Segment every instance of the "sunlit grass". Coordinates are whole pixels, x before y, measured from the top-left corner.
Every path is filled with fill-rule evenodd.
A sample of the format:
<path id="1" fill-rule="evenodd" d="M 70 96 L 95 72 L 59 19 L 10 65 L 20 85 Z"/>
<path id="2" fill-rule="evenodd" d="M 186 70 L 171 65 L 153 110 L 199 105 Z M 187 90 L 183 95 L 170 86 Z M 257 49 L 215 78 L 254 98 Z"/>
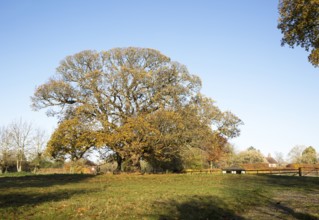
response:
<path id="1" fill-rule="evenodd" d="M 291 177 L 269 176 L 203 174 L 193 175 L 177 174 L 155 175 L 144 175 L 130 174 L 93 176 L 89 175 L 60 175 L 41 175 L 0 177 L 0 219 L 143 219 L 263 219 L 280 219 L 284 218 L 299 219 L 317 219 L 319 211 L 319 178 Z"/>

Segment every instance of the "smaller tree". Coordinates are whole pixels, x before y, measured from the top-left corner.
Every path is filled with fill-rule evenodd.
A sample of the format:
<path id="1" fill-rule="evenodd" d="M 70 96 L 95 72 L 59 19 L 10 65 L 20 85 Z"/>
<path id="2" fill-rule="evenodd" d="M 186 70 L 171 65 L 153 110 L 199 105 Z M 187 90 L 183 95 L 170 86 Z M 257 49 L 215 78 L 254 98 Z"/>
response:
<path id="1" fill-rule="evenodd" d="M 32 146 L 33 144 L 33 146 L 30 153 L 31 158 L 31 164 L 34 168 L 34 172 L 38 172 L 36 171 L 40 168 L 41 162 L 44 162 L 43 152 L 44 152 L 46 144 L 47 144 L 47 137 L 45 131 L 39 128 L 37 128 L 34 132 Z"/>
<path id="2" fill-rule="evenodd" d="M 46 142 L 45 131 L 38 129 L 33 129 L 32 123 L 27 122 L 20 119 L 14 121 L 7 126 L 0 128 L 0 166 L 2 167 L 2 171 L 5 172 L 10 166 L 11 170 L 15 170 L 19 172 L 29 167 L 30 163 L 39 163 L 35 161 L 37 161 L 42 157 L 42 153 Z M 16 170 L 14 167 L 15 164 Z M 35 164 L 32 165 L 36 166 Z"/>
<path id="3" fill-rule="evenodd" d="M 251 147 L 244 151 L 240 152 L 236 157 L 235 162 L 239 164 L 245 164 L 260 163 L 265 162 L 264 156 L 257 150 L 255 148 Z"/>
<path id="4" fill-rule="evenodd" d="M 211 135 L 211 139 L 209 143 L 203 147 L 206 157 L 211 169 L 213 168 L 213 165 L 219 163 L 222 158 L 222 157 L 227 151 L 226 145 L 228 140 L 217 133 L 215 133 Z"/>
<path id="5" fill-rule="evenodd" d="M 288 154 L 289 160 L 292 163 L 302 163 L 302 153 L 306 147 L 303 145 L 297 145 L 295 146 L 294 146 Z"/>
<path id="6" fill-rule="evenodd" d="M 248 148 L 247 147 L 247 151 L 257 151 L 257 149 L 255 147 L 251 146 Z"/>
<path id="7" fill-rule="evenodd" d="M 88 126 L 91 126 L 87 124 L 79 118 L 75 117 L 75 118 L 65 120 L 60 123 L 58 127 L 52 135 L 47 145 L 46 154 L 56 159 L 64 160 L 68 155 L 73 162 L 83 157 L 88 150 L 96 145 L 96 133 Z"/>
<path id="8" fill-rule="evenodd" d="M 306 148 L 302 151 L 301 162 L 304 163 L 309 164 L 313 164 L 317 163 L 317 154 L 315 149 L 311 146 L 310 146 Z"/>
<path id="9" fill-rule="evenodd" d="M 275 160 L 277 161 L 278 165 L 278 166 L 282 166 L 285 162 L 284 158 L 283 153 L 279 152 L 275 152 Z"/>
<path id="10" fill-rule="evenodd" d="M 4 127 L 0 128 L 0 173 L 2 173 L 7 172 L 10 165 L 14 164 L 14 152 L 11 143 L 11 135 L 9 130 L 7 127 Z"/>
<path id="11" fill-rule="evenodd" d="M 11 140 L 11 144 L 14 146 L 16 154 L 16 167 L 18 172 L 22 172 L 23 165 L 26 161 L 28 152 L 31 146 L 32 140 L 32 124 L 25 121 L 21 121 L 23 120 L 22 119 L 15 121 L 13 121 L 9 126 L 9 128 Z"/>
<path id="12" fill-rule="evenodd" d="M 224 148 L 223 153 L 221 156 L 221 158 L 219 160 L 219 166 L 222 167 L 227 167 L 231 166 L 234 162 L 236 156 L 234 146 L 232 144 L 228 143 L 227 143 Z"/>

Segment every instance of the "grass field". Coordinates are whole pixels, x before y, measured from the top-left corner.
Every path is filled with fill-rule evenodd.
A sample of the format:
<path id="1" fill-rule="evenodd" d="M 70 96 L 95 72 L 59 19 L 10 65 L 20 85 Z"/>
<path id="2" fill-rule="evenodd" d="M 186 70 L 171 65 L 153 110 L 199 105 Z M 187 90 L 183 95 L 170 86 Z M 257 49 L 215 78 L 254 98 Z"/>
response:
<path id="1" fill-rule="evenodd" d="M 243 175 L 200 174 L 196 175 L 184 174 L 146 175 L 129 174 L 95 176 L 87 175 L 78 175 L 56 174 L 54 175 L 36 175 L 4 176 L 0 177 L 0 219 L 131 219 L 273 219 L 319 219 L 319 178 L 303 177 Z"/>

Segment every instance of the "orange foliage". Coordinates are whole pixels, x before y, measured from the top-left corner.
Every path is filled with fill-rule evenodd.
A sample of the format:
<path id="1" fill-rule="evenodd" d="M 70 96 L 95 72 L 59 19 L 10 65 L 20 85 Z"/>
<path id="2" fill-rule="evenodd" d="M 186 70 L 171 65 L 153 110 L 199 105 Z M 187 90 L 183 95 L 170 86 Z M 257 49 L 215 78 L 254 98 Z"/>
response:
<path id="1" fill-rule="evenodd" d="M 247 170 L 251 170 L 266 169 L 270 169 L 268 163 L 255 163 L 251 164 L 242 164 L 239 166 Z"/>
<path id="2" fill-rule="evenodd" d="M 319 168 L 319 164 L 308 164 L 296 163 L 292 163 L 294 164 L 289 164 L 285 167 L 290 168 L 298 169 L 299 167 L 306 168 Z"/>

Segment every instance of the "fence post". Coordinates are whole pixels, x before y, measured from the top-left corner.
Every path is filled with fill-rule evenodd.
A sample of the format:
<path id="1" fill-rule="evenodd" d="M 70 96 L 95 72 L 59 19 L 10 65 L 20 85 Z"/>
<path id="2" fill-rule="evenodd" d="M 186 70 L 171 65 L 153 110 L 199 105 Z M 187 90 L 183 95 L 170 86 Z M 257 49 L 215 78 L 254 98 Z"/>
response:
<path id="1" fill-rule="evenodd" d="M 300 166 L 298 170 L 299 170 L 299 176 L 302 176 L 302 168 Z"/>

